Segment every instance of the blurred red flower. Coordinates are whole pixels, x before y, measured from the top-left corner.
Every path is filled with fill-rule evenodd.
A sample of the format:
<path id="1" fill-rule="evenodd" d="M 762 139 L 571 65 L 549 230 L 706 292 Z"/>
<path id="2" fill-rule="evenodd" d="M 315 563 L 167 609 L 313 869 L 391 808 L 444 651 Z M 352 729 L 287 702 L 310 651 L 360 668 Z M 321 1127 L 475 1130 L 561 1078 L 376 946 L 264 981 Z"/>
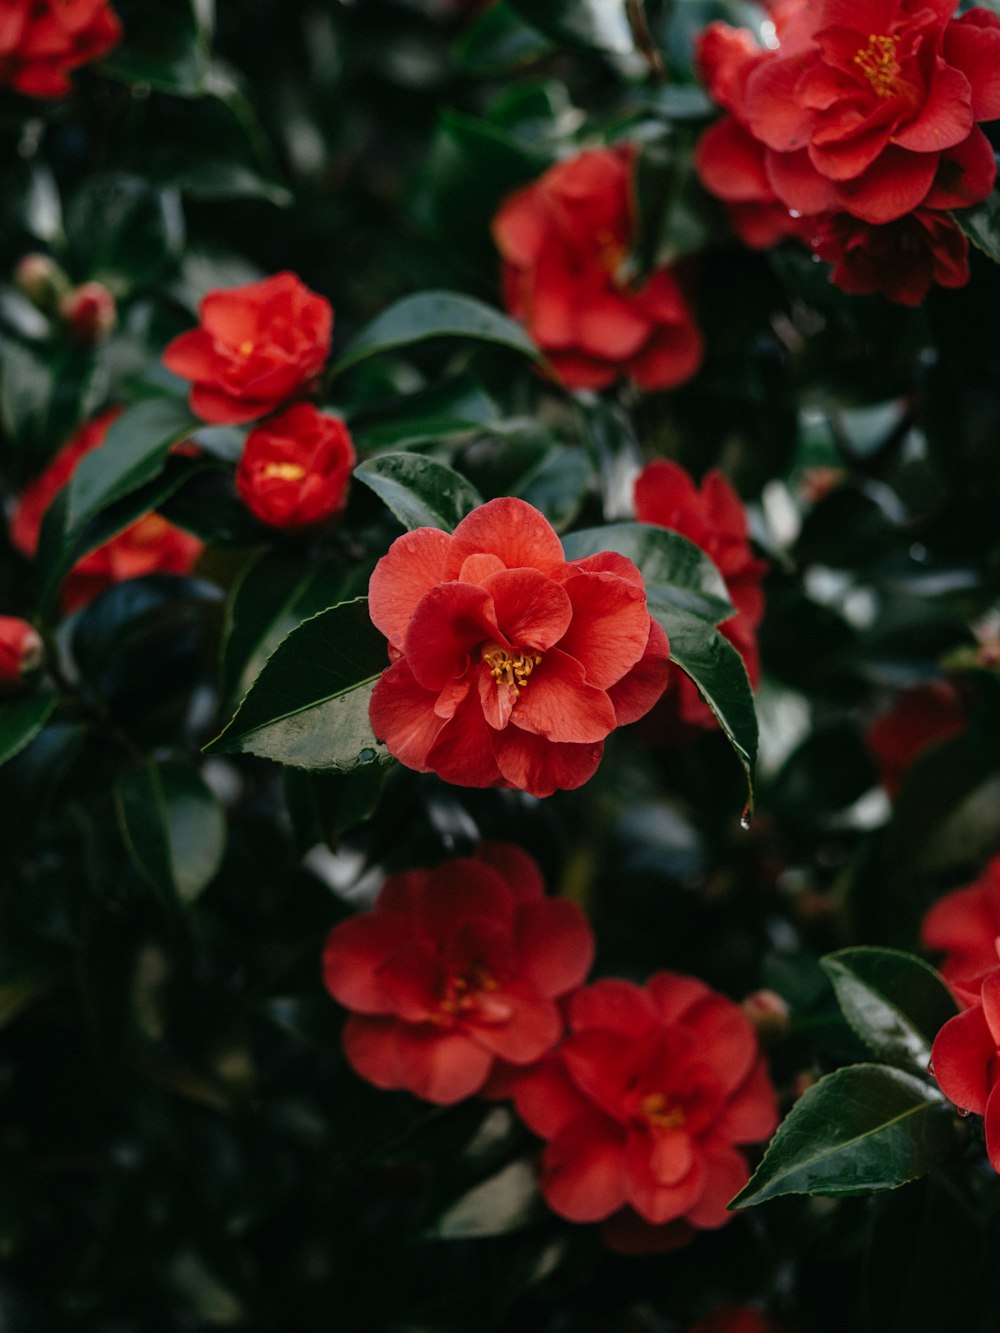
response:
<path id="1" fill-rule="evenodd" d="M 332 995 L 353 1012 L 344 1029 L 344 1050 L 350 1064 L 361 1077 L 383 1089 L 405 1089 L 429 1101 L 449 1105 L 480 1091 L 497 1062 L 526 1066 L 554 1047 L 564 1028 L 557 1000 L 581 985 L 593 961 L 593 939 L 583 911 L 573 902 L 545 897 L 540 871 L 530 855 L 510 844 L 483 843 L 472 857 L 451 860 L 433 869 L 394 874 L 385 882 L 374 908 L 336 926 L 328 937 L 323 962 L 325 982 Z"/>
<path id="2" fill-rule="evenodd" d="M 189 397 L 191 409 L 206 422 L 225 424 L 248 422 L 271 412 L 309 385 L 322 369 L 330 352 L 334 312 L 326 299 L 310 291 L 294 273 L 286 272 L 233 289 L 209 292 L 199 305 L 200 327 L 177 336 L 165 349 L 162 362 L 175 374 L 194 382 Z"/>
<path id="3" fill-rule="evenodd" d="M 357 459 L 349 432 L 341 418 L 321 413 L 312 404 L 297 404 L 253 429 L 248 435 L 236 474 L 236 488 L 243 502 L 261 521 L 278 528 L 300 528 L 322 523 L 340 512 L 345 506 L 351 472 Z"/>
<path id="4" fill-rule="evenodd" d="M 518 1114 L 548 1143 L 541 1160 L 540 1189 L 554 1212 L 576 1222 L 621 1221 L 632 1249 L 632 1215 L 656 1227 L 681 1223 L 683 1228 L 718 1228 L 732 1218 L 725 1206 L 750 1177 L 746 1159 L 737 1146 L 767 1138 L 777 1123 L 775 1097 L 753 1029 L 740 1007 L 695 979 L 661 971 L 643 988 L 622 980 L 602 980 L 577 992 L 568 1003 L 570 1033 L 552 1055 L 515 1080 L 513 1097 Z"/>
<path id="5" fill-rule="evenodd" d="M 463 519 L 452 534 L 424 527 L 400 536 L 378 563 L 369 584 L 369 609 L 374 624 L 388 637 L 391 664 L 375 687 L 369 711 L 375 733 L 402 763 L 421 772 L 433 771 L 456 785 L 516 787 L 539 797 L 582 785 L 597 769 L 608 733 L 642 716 L 662 693 L 667 680 L 668 648 L 665 634 L 648 613 L 643 578 L 632 562 L 610 551 L 567 563 L 559 538 L 542 514 L 524 501 L 504 496 L 485 504 Z"/>
<path id="6" fill-rule="evenodd" d="M 112 584 L 156 572 L 189 574 L 203 550 L 203 543 L 153 512 L 139 519 L 76 563 L 62 585 L 61 604 L 66 613 L 84 605 Z M 50 503 L 71 477 L 82 457 L 102 445 L 109 427 L 121 411 L 114 408 L 82 426 L 53 459 L 47 468 L 25 488 L 17 503 L 10 524 L 10 541 L 24 555 L 32 559 L 37 551 L 42 522 Z"/>
<path id="7" fill-rule="evenodd" d="M 622 146 L 589 150 L 550 168 L 536 181 L 507 198 L 493 221 L 493 235 L 503 260 L 502 279 L 505 303 L 513 315 L 523 322 L 561 381 L 570 388 L 604 388 L 625 376 L 646 391 L 670 388 L 693 376 L 703 357 L 702 339 L 676 277 L 669 268 L 659 268 L 640 284 L 633 285 L 625 267 L 636 233 L 631 172 L 633 149 Z"/>
<path id="8" fill-rule="evenodd" d="M 768 565 L 754 557 L 750 548 L 746 512 L 736 492 L 718 471 L 709 471 L 699 488 L 681 465 L 661 459 L 648 463 L 636 480 L 634 494 L 637 519 L 670 529 L 687 538 L 708 555 L 721 572 L 736 614 L 719 626 L 720 632 L 734 645 L 744 661 L 751 684 L 757 685 L 760 669 L 756 632 L 764 611 L 763 581 Z M 674 698 L 682 721 L 708 729 L 717 726 L 716 720 L 688 677 L 675 671 L 664 700 Z"/>
<path id="9" fill-rule="evenodd" d="M 1000 857 L 994 857 L 976 880 L 945 895 L 932 906 L 924 917 L 921 928 L 921 945 L 928 950 L 944 952 L 945 956 L 938 968 L 961 998 L 970 1003 L 975 1001 L 984 974 L 996 965 L 995 941 L 1000 935 Z"/>
<path id="10" fill-rule="evenodd" d="M 969 279 L 968 240 L 948 213 L 920 208 L 895 221 L 877 227 L 843 212 L 815 219 L 810 241 L 814 254 L 835 266 L 830 280 L 843 291 L 855 294 L 880 293 L 897 303 L 915 307 L 923 301 L 933 283 L 946 288 L 962 287 Z"/>
<path id="11" fill-rule="evenodd" d="M 120 23 L 106 0 L 5 0 L 0 9 L 0 84 L 26 95 L 41 98 L 61 97 L 71 90 L 69 74 L 78 67 L 101 57 L 118 43 L 122 35 Z"/>
<path id="12" fill-rule="evenodd" d="M 942 680 L 910 687 L 899 694 L 888 710 L 869 726 L 865 734 L 865 743 L 877 766 L 881 783 L 891 798 L 896 796 L 908 768 L 925 750 L 961 732 L 967 724 L 966 709 L 959 693 L 951 683 Z"/>
<path id="13" fill-rule="evenodd" d="M 31 624 L 19 617 L 0 615 L 0 694 L 13 692 L 20 686 L 24 676 L 40 665 L 43 655 L 43 645 L 40 636 Z"/>
<path id="14" fill-rule="evenodd" d="M 718 1308 L 705 1318 L 690 1326 L 687 1333 L 782 1333 L 782 1327 L 753 1307 L 730 1304 Z"/>
<path id="15" fill-rule="evenodd" d="M 958 1108 L 984 1117 L 987 1155 L 994 1170 L 1000 1171 L 1000 1016 L 1000 966 L 994 965 L 980 980 L 977 1003 L 944 1024 L 934 1041 L 932 1049 L 932 1066 L 935 1077 L 943 1092 Z"/>

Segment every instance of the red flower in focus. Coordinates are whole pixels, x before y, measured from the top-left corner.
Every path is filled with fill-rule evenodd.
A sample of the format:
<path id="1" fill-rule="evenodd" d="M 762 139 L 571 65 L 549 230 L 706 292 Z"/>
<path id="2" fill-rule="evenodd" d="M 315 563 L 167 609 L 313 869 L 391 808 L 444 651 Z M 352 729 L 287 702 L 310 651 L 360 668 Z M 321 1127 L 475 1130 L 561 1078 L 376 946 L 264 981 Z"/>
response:
<path id="1" fill-rule="evenodd" d="M 721 474 L 713 470 L 706 475 L 699 490 L 688 473 L 676 463 L 659 459 L 647 465 L 636 480 L 634 494 L 637 519 L 665 527 L 683 535 L 705 552 L 720 570 L 737 613 L 719 626 L 720 632 L 732 643 L 743 659 L 752 686 L 757 684 L 760 673 L 756 631 L 764 613 L 763 580 L 767 565 L 753 556 L 749 543 L 746 514 L 739 497 Z M 710 729 L 718 724 L 688 677 L 675 672 L 667 696 L 674 695 L 682 721 Z"/>
<path id="2" fill-rule="evenodd" d="M 747 78 L 744 103 L 746 121 L 753 136 L 767 146 L 766 170 L 773 189 L 788 207 L 804 215 L 843 210 L 874 224 L 888 223 L 921 206 L 937 209 L 964 207 L 987 196 L 997 173 L 991 147 L 976 122 L 1000 117 L 1000 19 L 980 8 L 952 20 L 953 0 L 926 5 L 917 0 L 824 0 L 798 7 L 777 51 L 757 65 Z"/>
<path id="3" fill-rule="evenodd" d="M 61 595 L 62 608 L 68 612 L 84 605 L 112 584 L 156 572 L 188 574 L 201 554 L 203 543 L 152 512 L 142 517 L 77 563 L 64 582 Z M 67 484 L 83 455 L 102 445 L 108 429 L 121 410 L 113 409 L 84 425 L 57 454 L 46 469 L 22 492 L 9 525 L 12 544 L 24 555 L 32 559 L 36 553 L 43 518 L 54 497 Z"/>
<path id="4" fill-rule="evenodd" d="M 816 219 L 810 243 L 816 256 L 835 265 L 830 280 L 845 292 L 856 294 L 880 293 L 899 304 L 919 306 L 933 283 L 950 288 L 963 286 L 969 279 L 968 241 L 955 222 L 946 213 L 920 208 L 893 222 L 878 227 L 843 213 Z"/>
<path id="5" fill-rule="evenodd" d="M 540 872 L 531 857 L 513 845 L 484 842 L 473 857 L 452 860 L 432 870 L 419 870 L 393 875 L 385 883 L 374 908 L 335 927 L 328 938 L 323 959 L 325 984 L 337 1000 L 353 1011 L 344 1029 L 344 1048 L 349 1063 L 361 1077 L 383 1089 L 405 1089 L 429 1101 L 448 1105 L 479 1092 L 498 1061 L 521 1066 L 537 1060 L 555 1045 L 564 1029 L 557 1000 L 582 984 L 593 959 L 593 939 L 583 911 L 573 902 L 545 898 Z"/>
<path id="6" fill-rule="evenodd" d="M 924 917 L 921 928 L 921 944 L 925 949 L 944 952 L 945 958 L 938 968 L 962 1000 L 975 1001 L 984 973 L 996 965 L 995 941 L 1000 934 L 1000 856 L 988 863 L 978 879 L 945 895 L 934 904 Z"/>
<path id="7" fill-rule="evenodd" d="M 621 980 L 603 980 L 574 994 L 568 1005 L 570 1033 L 552 1055 L 516 1080 L 514 1090 L 515 1107 L 528 1126 L 548 1141 L 540 1163 L 540 1188 L 553 1211 L 575 1222 L 623 1221 L 629 1245 L 634 1238 L 633 1216 L 656 1227 L 672 1224 L 671 1232 L 718 1228 L 732 1218 L 725 1206 L 750 1177 L 746 1159 L 737 1146 L 767 1138 L 777 1123 L 774 1093 L 752 1027 L 740 1008 L 696 979 L 662 971 L 643 988 Z"/>
<path id="8" fill-rule="evenodd" d="M 41 663 L 44 651 L 41 638 L 32 625 L 18 617 L 0 615 L 0 694 L 15 692 L 20 686 L 25 675 L 37 668 Z"/>
<path id="9" fill-rule="evenodd" d="M 247 507 L 262 521 L 277 528 L 302 528 L 324 522 L 340 512 L 346 504 L 348 484 L 357 457 L 347 428 L 340 418 L 320 413 L 312 404 L 297 404 L 252 430 L 247 437 L 236 475 L 236 489 Z"/>
<path id="10" fill-rule="evenodd" d="M 493 235 L 503 260 L 502 279 L 505 303 L 513 315 L 523 322 L 563 383 L 572 388 L 605 388 L 625 375 L 642 389 L 651 391 L 675 386 L 694 374 L 702 359 L 702 340 L 677 280 L 668 268 L 658 269 L 638 287 L 631 286 L 623 270 L 636 232 L 631 175 L 632 148 L 622 146 L 586 151 L 551 168 L 536 181 L 507 198 L 493 222 Z"/>
<path id="11" fill-rule="evenodd" d="M 61 97 L 70 91 L 69 72 L 106 54 L 121 39 L 121 25 L 106 0 L 5 0 L 0 12 L 0 84 L 25 95 L 42 98 Z"/>
<path id="12" fill-rule="evenodd" d="M 932 1067 L 938 1083 L 944 1093 L 958 1108 L 984 1117 L 987 1155 L 994 1170 L 1000 1171 L 1000 1065 L 1000 966 L 994 965 L 983 977 L 978 988 L 978 1000 L 973 1006 L 946 1022 L 935 1039 L 932 1049 Z"/>
<path id="13" fill-rule="evenodd" d="M 191 410 L 208 423 L 226 424 L 248 422 L 275 410 L 304 388 L 320 373 L 329 354 L 334 316 L 328 300 L 310 291 L 294 273 L 283 272 L 259 282 L 208 294 L 199 305 L 200 327 L 178 336 L 167 347 L 162 358 L 167 369 L 194 383 L 189 396 Z"/>
<path id="14" fill-rule="evenodd" d="M 885 713 L 869 726 L 865 734 L 865 743 L 878 768 L 880 782 L 891 798 L 895 798 L 907 769 L 927 749 L 961 732 L 967 723 L 965 707 L 957 690 L 948 681 L 937 681 L 905 689 Z"/>
<path id="15" fill-rule="evenodd" d="M 376 686 L 370 704 L 371 726 L 400 762 L 420 772 L 434 771 L 448 782 L 471 787 L 507 786 L 542 796 L 581 785 L 596 771 L 609 732 L 644 715 L 662 693 L 667 679 L 668 647 L 665 634 L 647 611 L 643 577 L 630 561 L 610 551 L 567 563 L 559 538 L 542 514 L 522 500 L 499 497 L 464 518 L 452 535 L 424 527 L 398 537 L 374 570 L 369 587 L 369 614 L 388 639 L 391 664 Z"/>
<path id="16" fill-rule="evenodd" d="M 782 1327 L 756 1309 L 748 1306 L 731 1304 L 718 1308 L 710 1315 L 690 1327 L 687 1333 L 782 1333 Z"/>

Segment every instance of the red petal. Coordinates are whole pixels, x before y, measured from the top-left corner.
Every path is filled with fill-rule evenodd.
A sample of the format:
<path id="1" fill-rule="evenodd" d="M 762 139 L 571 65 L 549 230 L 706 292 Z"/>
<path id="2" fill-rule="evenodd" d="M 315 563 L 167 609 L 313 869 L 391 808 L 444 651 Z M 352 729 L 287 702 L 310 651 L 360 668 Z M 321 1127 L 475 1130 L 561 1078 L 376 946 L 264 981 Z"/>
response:
<path id="1" fill-rule="evenodd" d="M 564 586 L 532 568 L 517 568 L 490 575 L 482 583 L 494 600 L 496 624 L 510 645 L 517 648 L 528 648 L 544 653 L 561 640 L 571 622 L 574 611 Z"/>
<path id="2" fill-rule="evenodd" d="M 618 578 L 615 574 L 582 571 L 565 580 L 563 586 L 572 605 L 572 618 L 559 644 L 560 651 L 568 654 L 583 666 L 588 683 L 602 690 L 622 679 L 644 654 L 649 637 L 649 614 L 646 608 L 645 589 L 638 584 Z"/>
<path id="3" fill-rule="evenodd" d="M 471 689 L 448 723 L 444 725 L 427 753 L 427 768 L 439 774 L 444 780 L 458 785 L 482 788 L 503 785 L 503 776 L 497 762 L 493 746 L 493 733 L 486 723 L 477 690 Z"/>
<path id="4" fill-rule="evenodd" d="M 430 771 L 429 753 L 445 726 L 453 725 L 435 714 L 434 707 L 437 696 L 433 691 L 426 690 L 417 683 L 406 661 L 401 659 L 385 672 L 375 686 L 369 706 L 369 717 L 376 737 L 385 742 L 393 756 L 408 767 L 421 772 Z M 476 700 L 476 712 L 482 713 Z"/>
<path id="5" fill-rule="evenodd" d="M 924 199 L 932 185 L 938 162 L 935 154 L 914 154 L 890 146 L 872 166 L 853 181 L 840 182 L 838 191 L 843 207 L 856 216 L 873 223 L 889 222 L 915 209 Z"/>
<path id="6" fill-rule="evenodd" d="M 188 380 L 209 380 L 214 376 L 215 355 L 211 339 L 202 329 L 198 328 L 181 334 L 173 339 L 167 346 L 162 355 L 163 364 L 173 373 Z"/>
<path id="7" fill-rule="evenodd" d="M 989 1067 L 997 1052 L 997 1045 L 991 1035 L 981 1006 L 975 1006 L 946 1022 L 935 1039 L 932 1050 L 932 1061 L 935 1077 L 945 1095 L 959 1108 L 980 1114 L 984 1113 L 989 1089 Z"/>
<path id="8" fill-rule="evenodd" d="M 521 964 L 521 975 L 543 995 L 552 998 L 565 994 L 583 983 L 593 962 L 595 947 L 593 935 L 585 913 L 576 903 L 560 899 L 524 903 L 518 908 L 515 916 L 514 937 Z"/>
<path id="9" fill-rule="evenodd" d="M 988 1157 L 991 1165 L 995 1171 L 1000 1172 L 1000 1095 L 998 1091 L 1000 1083 L 996 1083 L 991 1091 L 986 1106 L 984 1120 L 985 1138 Z"/>
<path id="10" fill-rule="evenodd" d="M 323 955 L 323 974 L 325 985 L 335 998 L 350 1009 L 367 1014 L 392 1014 L 393 1008 L 376 975 L 376 970 L 388 955 L 407 941 L 412 944 L 412 932 L 405 916 L 391 913 L 364 913 L 341 923 L 329 933 Z"/>
<path id="11" fill-rule="evenodd" d="M 507 930 L 513 926 L 514 904 L 512 895 L 499 872 L 476 857 L 451 859 L 431 871 L 420 893 L 419 918 L 428 935 L 442 946 L 468 918 L 481 917 L 501 925 Z"/>
<path id="12" fill-rule="evenodd" d="M 613 1123 L 598 1114 L 581 1115 L 560 1131 L 544 1150 L 540 1167 L 540 1188 L 550 1207 L 559 1215 L 575 1222 L 598 1221 L 613 1214 L 626 1203 L 624 1171 L 624 1147 L 621 1134 Z"/>
<path id="13" fill-rule="evenodd" d="M 556 575 L 565 563 L 563 548 L 557 535 L 543 515 L 525 501 L 511 497 L 500 497 L 476 509 L 459 523 L 452 536 L 451 547 L 445 566 L 445 578 L 455 577 L 468 556 L 484 552 L 497 555 L 507 568 L 534 568 L 551 577 Z"/>
<path id="14" fill-rule="evenodd" d="M 941 155 L 935 180 L 925 202 L 926 208 L 943 209 L 967 207 L 987 197 L 992 189 L 997 175 L 996 161 L 991 144 L 981 129 L 977 127 L 963 143 Z"/>
<path id="15" fill-rule="evenodd" d="M 529 1065 L 538 1060 L 556 1045 L 562 1032 L 562 1020 L 557 1006 L 549 1000 L 519 992 L 517 987 L 497 992 L 498 996 L 511 1005 L 512 1011 L 507 1022 L 495 1024 L 477 1024 L 474 1013 L 466 1024 L 470 1034 L 486 1049 L 494 1055 L 515 1065 Z"/>
<path id="16" fill-rule="evenodd" d="M 603 753 L 603 743 L 583 744 L 550 741 L 516 727 L 508 727 L 502 732 L 493 734 L 493 744 L 496 763 L 507 784 L 537 797 L 551 796 L 556 790 L 572 790 L 582 785 L 595 773 Z"/>
<path id="17" fill-rule="evenodd" d="M 571 1001 L 569 1014 L 572 1031 L 578 1032 L 593 1028 L 604 1029 L 631 1038 L 646 1036 L 657 1029 L 658 1016 L 647 991 L 632 983 L 612 978 L 600 980 L 578 992 Z"/>
<path id="18" fill-rule="evenodd" d="M 630 360 L 625 367 L 628 376 L 638 388 L 646 392 L 656 392 L 674 387 L 684 382 L 696 373 L 702 362 L 704 351 L 703 338 L 692 320 L 681 324 L 663 326 L 654 333 L 644 350 Z"/>
<path id="19" fill-rule="evenodd" d="M 559 649 L 553 649 L 546 654 L 542 663 L 536 668 L 517 700 L 510 716 L 514 727 L 550 742 L 572 743 L 578 745 L 602 741 L 616 726 L 615 711 L 606 693 L 588 683 L 582 665 Z"/>
<path id="20" fill-rule="evenodd" d="M 629 724 L 644 716 L 661 697 L 668 683 L 670 671 L 669 646 L 666 634 L 657 621 L 650 617 L 649 634 L 646 649 L 642 658 L 621 681 L 610 687 L 607 692 L 615 711 L 618 726 Z"/>
<path id="21" fill-rule="evenodd" d="M 755 1064 L 747 1077 L 731 1096 L 722 1114 L 716 1122 L 716 1131 L 720 1137 L 735 1143 L 755 1143 L 769 1137 L 776 1127 L 778 1122 L 775 1094 L 765 1062 L 760 1058 Z"/>
<path id="22" fill-rule="evenodd" d="M 700 1052 L 715 1070 L 720 1082 L 727 1093 L 735 1091 L 748 1075 L 758 1055 L 758 1045 L 755 1031 L 740 1007 L 721 996 L 713 994 L 691 1007 L 684 1015 L 684 1025 L 697 1035 Z"/>
<path id="23" fill-rule="evenodd" d="M 280 399 L 271 399 L 260 401 L 229 394 L 222 390 L 204 383 L 195 383 L 189 394 L 189 404 L 193 413 L 205 422 L 219 425 L 248 423 L 264 415 L 279 405 Z"/>
<path id="24" fill-rule="evenodd" d="M 631 1132 L 628 1137 L 626 1153 L 626 1184 L 628 1201 L 646 1221 L 656 1224 L 662 1224 L 685 1215 L 702 1193 L 705 1180 L 705 1168 L 700 1154 L 691 1153 L 687 1158 L 689 1170 L 672 1184 L 662 1183 L 654 1169 L 654 1160 L 658 1160 L 651 1137 L 644 1132 Z"/>
<path id="25" fill-rule="evenodd" d="M 727 1204 L 747 1182 L 750 1173 L 746 1161 L 736 1149 L 715 1148 L 705 1152 L 704 1162 L 706 1169 L 703 1189 L 700 1198 L 686 1213 L 686 1221 L 701 1229 L 717 1229 L 733 1219 L 734 1214 L 727 1211 Z"/>
<path id="26" fill-rule="evenodd" d="M 536 186 L 529 185 L 507 198 L 493 220 L 491 228 L 494 241 L 504 259 L 519 268 L 527 268 L 534 263 L 542 247 L 549 224 L 544 207 L 540 206 Z"/>
<path id="27" fill-rule="evenodd" d="M 425 1024 L 413 1025 L 398 1023 L 395 1034 L 400 1085 L 420 1097 L 437 1104 L 451 1105 L 477 1093 L 484 1083 L 493 1064 L 493 1056 L 464 1031 L 442 1029 Z"/>
<path id="28" fill-rule="evenodd" d="M 384 1090 L 394 1090 L 405 1086 L 398 1064 L 396 1041 L 396 1030 L 400 1022 L 395 1018 L 377 1018 L 352 1015 L 345 1025 L 343 1033 L 343 1049 L 347 1061 L 361 1078 Z"/>
<path id="29" fill-rule="evenodd" d="M 900 147 L 918 152 L 936 152 L 957 145 L 967 138 L 975 122 L 971 105 L 971 87 L 964 73 L 939 61 L 929 89 L 927 98 L 916 118 L 903 129 L 895 133 L 894 140 Z"/>
<path id="30" fill-rule="evenodd" d="M 804 216 L 823 213 L 838 207 L 838 194 L 832 182 L 817 171 L 806 148 L 792 153 L 768 152 L 766 156 L 766 168 L 769 180 L 776 195 L 789 209 Z"/>
<path id="31" fill-rule="evenodd" d="M 795 56 L 786 58 L 778 57 L 761 63 L 748 80 L 745 105 L 749 130 L 756 138 L 771 148 L 784 153 L 802 149 L 808 144 L 815 118 L 812 112 L 797 101 L 796 91 L 803 74 L 816 57 L 805 59 Z"/>
<path id="32" fill-rule="evenodd" d="M 943 52 L 946 62 L 962 71 L 971 86 L 972 115 L 976 121 L 988 121 L 1000 117 L 1000 18 L 981 7 L 977 7 L 947 23 L 944 31 Z"/>
<path id="33" fill-rule="evenodd" d="M 453 582 L 443 582 L 430 589 L 418 602 L 408 625 L 404 647 L 406 659 L 417 682 L 426 689 L 437 692 L 466 675 L 483 642 L 495 639 L 497 630 L 492 599 L 482 585 Z"/>
<path id="34" fill-rule="evenodd" d="M 369 613 L 373 622 L 395 648 L 402 650 L 410 620 L 421 598 L 443 579 L 443 568 L 450 545 L 450 537 L 445 533 L 433 528 L 421 528 L 398 537 L 377 564 L 369 582 Z"/>
<path id="35" fill-rule="evenodd" d="M 474 856 L 498 872 L 517 903 L 525 903 L 544 898 L 545 888 L 541 872 L 533 857 L 515 844 L 496 841 L 484 841 L 476 848 Z"/>
<path id="36" fill-rule="evenodd" d="M 699 178 L 709 192 L 726 201 L 752 201 L 773 199 L 773 191 L 766 173 L 764 146 L 750 134 L 749 130 L 732 117 L 725 117 L 707 130 L 697 144 L 694 161 Z"/>
<path id="37" fill-rule="evenodd" d="M 518 1115 L 533 1132 L 546 1139 L 550 1139 L 580 1114 L 593 1114 L 593 1108 L 567 1075 L 560 1053 L 555 1053 L 541 1060 L 536 1066 L 516 1075 L 513 1084 L 512 1096 Z"/>

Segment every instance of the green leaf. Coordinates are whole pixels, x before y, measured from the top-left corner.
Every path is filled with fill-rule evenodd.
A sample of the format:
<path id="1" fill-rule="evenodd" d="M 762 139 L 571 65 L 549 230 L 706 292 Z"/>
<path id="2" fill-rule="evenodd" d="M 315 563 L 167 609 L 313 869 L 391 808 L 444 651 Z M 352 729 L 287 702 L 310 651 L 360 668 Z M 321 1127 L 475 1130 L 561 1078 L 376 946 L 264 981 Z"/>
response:
<path id="1" fill-rule="evenodd" d="M 317 614 L 289 633 L 268 659 L 231 721 L 206 749 L 208 753 L 251 753 L 299 768 L 349 771 L 366 764 L 392 762 L 386 747 L 375 739 L 368 718 L 368 704 L 375 684 L 387 664 L 385 640 L 369 619 L 366 599 L 358 598 Z"/>
<path id="2" fill-rule="evenodd" d="M 440 291 L 422 293 L 403 299 L 388 308 L 359 333 L 333 368 L 332 374 L 336 375 L 370 357 L 434 337 L 452 337 L 497 343 L 517 351 L 537 361 L 541 355 L 520 325 L 482 302 L 460 294 Z"/>
<path id="3" fill-rule="evenodd" d="M 474 487 L 460 474 L 445 464 L 417 454 L 396 453 L 379 455 L 359 465 L 353 474 L 378 495 L 407 530 L 429 525 L 450 532 L 473 509 L 482 504 L 482 499 Z"/>
<path id="4" fill-rule="evenodd" d="M 923 1175 L 955 1156 L 959 1148 L 952 1113 L 940 1093 L 926 1082 L 900 1070 L 873 1064 L 858 1064 L 829 1073 L 800 1097 L 779 1127 L 752 1179 L 732 1201 L 729 1207 L 748 1207 L 785 1194 L 853 1195 L 894 1188 Z"/>
<path id="5" fill-rule="evenodd" d="M 54 710 L 58 701 L 54 693 L 44 691 L 12 699 L 0 701 L 0 766 L 16 755 L 39 733 Z"/>
<path id="6" fill-rule="evenodd" d="M 883 1060 L 923 1075 L 927 1072 L 933 1041 L 943 1024 L 958 1012 L 951 994 L 936 971 L 916 956 L 890 949 L 859 947 L 842 950 L 819 961 L 834 987 L 844 1017 L 860 1038 Z"/>
<path id="7" fill-rule="evenodd" d="M 954 211 L 952 217 L 962 231 L 975 246 L 994 262 L 1000 263 L 1000 192 L 993 190 L 986 199 L 972 208 Z"/>
<path id="8" fill-rule="evenodd" d="M 459 69 L 472 76 L 489 77 L 508 73 L 551 53 L 554 45 L 548 38 L 524 21 L 505 0 L 498 0 L 470 25 L 454 46 L 453 53 Z"/>
<path id="9" fill-rule="evenodd" d="M 116 812 L 125 844 L 134 866 L 166 903 L 192 904 L 214 877 L 222 861 L 226 837 L 225 817 L 215 797 L 198 773 L 185 764 L 150 761 L 145 766 L 129 770 L 117 780 L 114 791 Z"/>
<path id="10" fill-rule="evenodd" d="M 508 1164 L 495 1175 L 476 1185 L 451 1205 L 424 1234 L 427 1238 L 456 1239 L 505 1235 L 529 1225 L 544 1215 L 532 1166 L 524 1161 L 518 1160 Z"/>
<path id="11" fill-rule="evenodd" d="M 305 848 L 322 841 L 334 847 L 342 835 L 370 816 L 377 807 L 382 792 L 387 770 L 379 765 L 372 764 L 347 772 L 306 772 L 287 767 L 282 775 L 286 804 L 299 844 Z"/>
<path id="12" fill-rule="evenodd" d="M 198 96 L 203 92 L 209 67 L 209 33 L 200 16 L 205 7 L 191 0 L 142 0 L 130 7 L 123 41 L 103 63 L 104 73 L 126 82 L 142 84 L 177 95 Z"/>
<path id="13" fill-rule="evenodd" d="M 624 0 L 508 0 L 512 8 L 528 22 L 557 41 L 567 45 L 621 55 L 630 54 L 636 49 L 627 17 Z"/>
<path id="14" fill-rule="evenodd" d="M 721 210 L 706 196 L 693 169 L 693 148 L 701 125 L 687 128 L 675 126 L 670 134 L 649 140 L 640 145 L 635 168 L 635 190 L 639 227 L 632 258 L 639 274 L 646 275 L 687 255 L 707 248 L 724 235 Z"/>
<path id="15" fill-rule="evenodd" d="M 557 531 L 561 531 L 575 519 L 586 499 L 590 478 L 589 466 L 584 452 L 578 448 L 556 444 L 536 465 L 519 480 L 515 493 L 541 511 Z"/>
<path id="16" fill-rule="evenodd" d="M 142 178 L 119 174 L 89 177 L 75 194 L 66 213 L 68 264 L 74 277 L 100 280 L 118 297 L 155 282 L 183 253 L 185 234 L 184 219 L 179 196 L 175 190 L 154 187 Z"/>

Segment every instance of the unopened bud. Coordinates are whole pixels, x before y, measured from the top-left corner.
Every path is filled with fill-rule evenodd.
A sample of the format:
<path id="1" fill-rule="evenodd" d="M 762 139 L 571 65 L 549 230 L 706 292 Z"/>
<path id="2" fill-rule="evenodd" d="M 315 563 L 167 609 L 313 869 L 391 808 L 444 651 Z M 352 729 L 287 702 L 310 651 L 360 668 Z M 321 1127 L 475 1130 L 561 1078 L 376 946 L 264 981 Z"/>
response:
<path id="1" fill-rule="evenodd" d="M 91 346 L 105 339 L 117 323 L 117 309 L 113 295 L 105 285 L 92 280 L 70 291 L 60 302 L 60 312 L 66 327 L 74 341 L 85 346 Z"/>
<path id="2" fill-rule="evenodd" d="M 68 281 L 62 269 L 51 257 L 39 252 L 31 252 L 21 257 L 14 270 L 13 280 L 18 289 L 29 299 L 36 308 L 47 314 L 55 314 L 68 288 Z"/>
<path id="3" fill-rule="evenodd" d="M 12 693 L 18 689 L 26 676 L 40 666 L 44 655 L 43 643 L 37 631 L 26 621 L 18 617 L 0 616 L 0 693 Z"/>
<path id="4" fill-rule="evenodd" d="M 743 1011 L 756 1030 L 762 1042 L 771 1042 L 785 1035 L 790 1027 L 790 1018 L 788 1005 L 782 997 L 772 990 L 760 989 L 746 996 L 742 1003 Z"/>

